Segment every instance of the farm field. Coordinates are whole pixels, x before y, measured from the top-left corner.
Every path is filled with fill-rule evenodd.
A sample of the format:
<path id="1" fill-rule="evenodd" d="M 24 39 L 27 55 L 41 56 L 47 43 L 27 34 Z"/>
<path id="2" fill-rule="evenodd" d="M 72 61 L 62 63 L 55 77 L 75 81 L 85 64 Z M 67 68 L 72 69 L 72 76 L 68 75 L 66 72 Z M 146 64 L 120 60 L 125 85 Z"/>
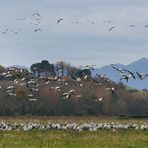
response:
<path id="1" fill-rule="evenodd" d="M 124 130 L 120 130 L 120 129 L 115 131 L 111 130 L 103 130 L 91 131 L 83 130 L 85 131 L 61 130 L 38 130 L 35 129 L 27 131 L 18 130 L 14 130 L 6 131 L 0 130 L 0 148 L 55 148 L 77 148 L 81 147 L 86 148 L 111 148 L 109 147 L 118 148 L 147 148 L 148 146 L 148 130 L 136 130 L 132 129 Z M 21 117 L 23 118 L 2 118 L 1 117 L 0 122 L 13 123 L 40 123 L 45 124 L 48 122 L 65 124 L 68 123 L 72 123 L 74 122 L 79 124 L 86 123 L 106 123 L 104 122 L 110 123 L 114 122 L 115 123 L 126 124 L 128 123 L 133 124 L 137 124 L 142 125 L 140 124 L 148 123 L 148 119 L 129 119 L 121 120 L 113 118 L 107 118 L 85 117 L 53 117 L 47 118 L 49 117 L 41 118 L 43 117 L 37 118 L 38 117 L 30 118 L 25 118 Z"/>

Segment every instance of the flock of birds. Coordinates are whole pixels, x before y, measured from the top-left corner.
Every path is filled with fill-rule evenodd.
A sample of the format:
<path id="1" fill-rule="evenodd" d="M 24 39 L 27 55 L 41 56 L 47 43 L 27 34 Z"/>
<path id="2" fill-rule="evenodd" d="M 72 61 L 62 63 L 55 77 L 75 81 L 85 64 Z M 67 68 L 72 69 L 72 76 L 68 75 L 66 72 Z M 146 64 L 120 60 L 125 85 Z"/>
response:
<path id="1" fill-rule="evenodd" d="M 126 80 L 126 82 L 128 82 L 130 78 L 136 79 L 136 75 L 140 80 L 143 80 L 148 77 L 148 74 L 146 73 L 141 73 L 137 72 L 135 73 L 129 70 L 122 68 L 118 68 L 113 65 L 112 66 L 113 68 L 120 73 L 121 77 L 120 80 Z"/>
<path id="2" fill-rule="evenodd" d="M 7 84 L 6 81 L 4 81 L 5 85 L 2 85 L 2 83 L 0 83 L 0 91 L 2 94 L 2 90 L 7 96 L 8 97 L 18 97 L 17 90 L 21 88 L 21 92 L 23 92 L 23 96 L 25 94 L 29 101 L 34 101 L 32 102 L 38 101 L 37 98 L 38 98 L 39 90 L 44 87 L 48 88 L 49 93 L 50 92 L 56 92 L 60 94 L 62 99 L 66 99 L 75 98 L 79 99 L 83 97 L 79 88 L 84 87 L 85 87 L 86 83 L 91 82 L 95 84 L 93 85 L 98 87 L 103 85 L 104 83 L 106 87 L 104 90 L 106 92 L 108 91 L 114 94 L 116 93 L 116 89 L 113 83 L 107 78 L 105 74 L 103 75 L 98 74 L 94 77 L 85 73 L 84 74 L 82 69 L 81 71 L 82 71 L 80 75 L 76 75 L 77 71 L 72 74 L 71 77 L 72 82 L 63 77 L 51 76 L 45 76 L 35 77 L 33 72 L 26 69 L 20 69 L 13 67 L 11 68 L 7 68 L 7 72 L 0 73 L 0 77 L 3 79 L 0 82 L 4 82 L 2 81 L 5 80 L 9 80 Z M 136 72 L 136 74 L 126 69 L 118 68 L 113 65 L 111 65 L 113 69 L 121 73 L 121 77 L 120 80 L 124 79 L 128 82 L 130 78 L 136 79 L 136 75 L 141 80 L 145 79 L 148 75 L 148 74 Z M 94 70 L 94 65 L 87 65 L 83 68 L 91 70 Z M 100 102 L 102 101 L 104 97 L 103 96 L 99 98 L 97 96 L 95 101 Z M 70 88 L 73 87 L 75 88 Z"/>
<path id="3" fill-rule="evenodd" d="M 30 18 L 24 17 L 19 17 L 15 19 L 18 21 L 20 21 L 24 23 L 26 20 L 28 23 L 28 20 L 30 24 L 33 25 L 34 29 L 34 32 L 40 32 L 44 30 L 42 29 L 41 25 L 43 17 L 42 18 L 41 14 L 36 12 L 37 13 L 33 13 Z M 107 20 L 103 21 L 103 23 L 108 24 L 110 24 L 110 26 L 108 30 L 108 32 L 110 32 L 119 27 L 119 25 L 114 25 L 114 22 L 110 20 Z M 15 34 L 18 34 L 21 30 L 22 29 L 18 29 L 14 31 L 11 29 L 7 28 L 1 32 L 4 34 L 8 34 L 7 33 L 11 32 Z M 100 21 L 95 20 L 97 21 L 86 20 L 85 22 L 89 24 L 96 24 Z M 56 21 L 57 24 L 63 23 L 65 20 L 65 19 L 61 17 L 62 18 L 58 18 Z M 74 24 L 81 24 L 84 22 L 80 21 L 72 21 L 69 23 Z M 137 26 L 133 24 L 129 24 L 131 25 L 126 25 L 126 27 L 131 28 L 133 28 Z M 148 24 L 147 24 L 143 26 L 146 28 L 148 28 Z"/>
<path id="4" fill-rule="evenodd" d="M 112 122 L 113 123 L 106 122 L 102 123 L 93 123 L 95 122 L 89 123 L 75 123 L 77 122 L 69 123 L 57 123 L 49 122 L 45 124 L 30 122 L 27 123 L 23 122 L 19 123 L 15 122 L 14 123 L 10 122 L 5 122 L 1 121 L 0 124 L 0 131 L 10 131 L 14 130 L 21 131 L 41 130 L 45 131 L 54 130 L 71 131 L 69 130 L 76 131 L 85 131 L 83 130 L 94 132 L 92 131 L 106 130 L 110 131 L 114 131 L 114 132 L 118 130 L 143 130 L 147 131 L 148 129 L 148 124 L 146 123 L 139 124 L 135 123 L 129 123 L 131 122 L 124 124 Z"/>
<path id="5" fill-rule="evenodd" d="M 37 101 L 36 96 L 38 93 L 40 88 L 43 88 L 43 86 L 47 87 L 49 92 L 56 92 L 60 93 L 62 98 L 64 99 L 77 98 L 82 98 L 82 96 L 79 90 L 79 87 L 84 87 L 88 80 L 94 82 L 95 84 L 96 85 L 101 86 L 102 84 L 101 80 L 99 79 L 103 79 L 104 82 L 109 82 L 109 81 L 106 77 L 105 79 L 105 75 L 98 75 L 97 73 L 97 78 L 93 78 L 89 75 L 83 74 L 78 76 L 74 75 L 70 78 L 72 78 L 72 82 L 66 79 L 66 78 L 54 76 L 42 76 L 38 78 L 33 75 L 33 72 L 26 69 L 20 69 L 16 68 L 12 67 L 14 68 L 8 68 L 6 72 L 0 73 L 0 76 L 3 80 L 1 80 L 2 83 L 4 80 L 9 80 L 9 84 L 8 82 L 4 87 L 1 82 L 0 85 L 0 91 L 3 90 L 9 98 L 10 96 L 14 97 L 17 97 L 17 93 L 16 93 L 18 88 L 25 92 L 26 96 L 26 97 L 30 98 L 27 100 L 32 101 Z M 109 87 L 105 89 L 114 93 L 114 87 Z M 76 89 L 70 89 L 71 85 L 69 86 L 69 82 L 70 84 L 71 82 L 73 87 L 74 86 L 78 88 Z M 65 92 L 65 87 L 68 91 Z M 6 81 L 4 81 L 5 84 Z"/>

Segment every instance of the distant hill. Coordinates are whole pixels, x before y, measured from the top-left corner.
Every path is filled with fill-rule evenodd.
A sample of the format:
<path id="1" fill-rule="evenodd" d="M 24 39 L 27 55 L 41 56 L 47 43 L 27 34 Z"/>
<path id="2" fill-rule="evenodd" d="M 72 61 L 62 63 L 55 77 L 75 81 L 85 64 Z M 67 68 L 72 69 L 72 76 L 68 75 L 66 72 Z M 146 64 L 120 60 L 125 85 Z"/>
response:
<path id="1" fill-rule="evenodd" d="M 130 70 L 135 73 L 135 72 L 144 73 L 148 73 L 148 59 L 146 58 L 142 58 L 138 60 L 134 62 L 133 62 L 130 64 L 129 65 L 115 64 L 114 65 L 119 68 L 124 68 Z M 106 74 L 107 77 L 113 81 L 117 83 L 120 82 L 120 77 L 121 77 L 119 72 L 118 72 L 111 67 L 111 65 L 106 65 L 108 66 L 104 66 L 100 68 L 96 68 L 93 72 L 92 70 L 92 74 L 94 77 L 96 73 L 101 74 Z M 143 80 L 135 79 L 137 80 L 132 79 L 131 78 L 127 84 L 127 82 L 123 80 L 122 82 L 128 86 L 133 88 L 140 89 L 148 89 L 148 78 L 147 78 Z"/>

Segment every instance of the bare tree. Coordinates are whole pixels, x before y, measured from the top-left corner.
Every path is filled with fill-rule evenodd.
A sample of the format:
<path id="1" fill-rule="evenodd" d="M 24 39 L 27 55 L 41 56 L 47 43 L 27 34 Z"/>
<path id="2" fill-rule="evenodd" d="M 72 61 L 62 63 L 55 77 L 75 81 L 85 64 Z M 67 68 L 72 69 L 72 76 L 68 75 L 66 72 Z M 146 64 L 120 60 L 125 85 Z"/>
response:
<path id="1" fill-rule="evenodd" d="M 56 63 L 56 69 L 59 76 L 61 72 L 61 76 L 68 75 L 69 68 L 72 66 L 69 63 L 66 63 L 65 61 L 60 61 Z M 64 72 L 66 72 L 64 73 Z M 65 73 L 66 73 L 66 74 Z"/>

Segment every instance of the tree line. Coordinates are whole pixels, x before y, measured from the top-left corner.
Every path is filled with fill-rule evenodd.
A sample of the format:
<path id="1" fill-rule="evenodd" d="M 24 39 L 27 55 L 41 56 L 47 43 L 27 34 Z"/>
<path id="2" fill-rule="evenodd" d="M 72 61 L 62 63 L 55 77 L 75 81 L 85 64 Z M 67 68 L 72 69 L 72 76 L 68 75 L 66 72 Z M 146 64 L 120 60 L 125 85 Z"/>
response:
<path id="1" fill-rule="evenodd" d="M 32 76 L 28 78 L 28 82 L 31 79 L 37 79 L 39 84 L 38 91 L 32 92 L 31 88 L 27 88 L 26 86 L 22 86 L 18 84 L 12 84 L 15 78 L 9 79 L 0 79 L 0 87 L 1 85 L 0 94 L 0 116 L 21 116 L 25 115 L 42 116 L 61 116 L 65 115 L 70 116 L 88 116 L 92 115 L 97 116 L 131 116 L 144 117 L 148 115 L 148 91 L 140 91 L 126 87 L 122 82 L 117 84 L 111 81 L 106 81 L 106 78 L 99 78 L 99 82 L 98 84 L 92 81 L 91 75 L 91 71 L 87 69 L 81 70 L 75 67 L 70 64 L 63 61 L 58 62 L 55 64 L 49 64 L 49 61 L 44 60 L 39 63 L 32 64 L 30 68 L 32 72 Z M 89 77 L 81 82 L 83 85 L 81 86 L 76 84 L 73 77 L 74 72 L 78 77 L 85 73 Z M 75 97 L 74 95 L 69 98 L 64 98 L 61 93 L 67 92 L 73 88 L 80 97 Z M 15 85 L 15 90 L 16 96 L 8 96 L 6 92 L 8 86 Z M 59 84 L 59 82 L 52 79 L 49 84 L 45 85 L 46 78 L 54 78 L 57 77 L 61 80 L 64 80 L 64 82 Z M 114 94 L 109 91 L 105 91 L 107 87 L 111 87 L 115 87 L 116 91 Z M 31 91 L 37 101 L 30 101 L 28 95 Z M 0 73 L 6 72 L 6 68 L 0 65 Z M 60 91 L 53 90 L 53 88 L 60 86 Z M 97 100 L 102 97 L 102 102 Z M 93 78 L 94 81 L 98 78 Z M 20 78 L 16 78 L 19 80 Z"/>

